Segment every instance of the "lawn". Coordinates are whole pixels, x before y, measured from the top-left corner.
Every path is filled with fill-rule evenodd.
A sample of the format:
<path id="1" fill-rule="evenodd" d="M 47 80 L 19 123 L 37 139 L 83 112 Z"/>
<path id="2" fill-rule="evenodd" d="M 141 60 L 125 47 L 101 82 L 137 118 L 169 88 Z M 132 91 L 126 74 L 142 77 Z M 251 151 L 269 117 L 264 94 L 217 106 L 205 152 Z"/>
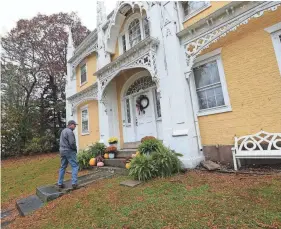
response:
<path id="1" fill-rule="evenodd" d="M 1 171 L 2 178 L 1 183 L 1 205 L 4 209 L 14 202 L 21 197 L 25 197 L 31 194 L 34 194 L 36 187 L 47 184 L 51 184 L 56 182 L 58 177 L 58 173 L 60 165 L 60 159 L 58 154 L 37 155 L 39 156 L 22 157 L 18 159 L 14 159 L 2 160 L 1 165 L 2 168 Z M 69 178 L 72 176 L 70 174 L 66 174 L 65 178 Z"/>
<path id="2" fill-rule="evenodd" d="M 49 203 L 28 217 L 17 217 L 14 223 L 10 224 L 9 228 L 131 228 L 194 228 L 198 229 L 209 228 L 281 228 L 281 178 L 280 174 L 261 176 L 211 173 L 199 171 L 192 171 L 172 177 L 163 179 L 156 179 L 133 188 L 124 187 L 118 184 L 128 177 L 116 177 L 100 181 L 87 187 L 75 191 Z M 17 169 L 27 171 L 33 170 L 34 176 L 42 176 L 43 184 L 56 178 L 54 173 L 48 181 L 47 171 L 57 172 L 57 158 L 45 158 L 41 165 L 47 165 L 43 170 L 39 164 L 35 165 L 28 161 L 22 164 L 18 163 Z M 2 180 L 3 184 L 14 187 L 17 178 L 5 171 L 8 167 L 3 167 L 1 172 L 7 174 Z M 29 185 L 36 187 L 31 181 L 23 186 L 29 189 Z M 21 194 L 18 190 L 14 188 L 14 192 Z M 5 199 L 9 198 L 7 192 Z M 21 182 L 26 183 L 23 178 Z M 39 178 L 38 183 L 42 182 Z M 6 181 L 7 177 L 11 179 Z"/>

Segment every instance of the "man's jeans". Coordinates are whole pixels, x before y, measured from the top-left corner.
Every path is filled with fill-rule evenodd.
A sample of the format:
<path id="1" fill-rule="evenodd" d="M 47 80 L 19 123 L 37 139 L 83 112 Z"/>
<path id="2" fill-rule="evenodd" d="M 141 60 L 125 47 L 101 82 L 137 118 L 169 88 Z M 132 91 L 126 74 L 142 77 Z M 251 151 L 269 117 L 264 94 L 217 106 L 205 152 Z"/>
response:
<path id="1" fill-rule="evenodd" d="M 62 185 L 63 183 L 65 172 L 65 171 L 69 162 L 70 166 L 71 164 L 72 170 L 72 184 L 77 184 L 77 179 L 78 171 L 79 167 L 77 162 L 76 151 L 69 151 L 67 152 L 61 153 L 61 166 L 59 172 L 59 176 L 58 185 Z"/>

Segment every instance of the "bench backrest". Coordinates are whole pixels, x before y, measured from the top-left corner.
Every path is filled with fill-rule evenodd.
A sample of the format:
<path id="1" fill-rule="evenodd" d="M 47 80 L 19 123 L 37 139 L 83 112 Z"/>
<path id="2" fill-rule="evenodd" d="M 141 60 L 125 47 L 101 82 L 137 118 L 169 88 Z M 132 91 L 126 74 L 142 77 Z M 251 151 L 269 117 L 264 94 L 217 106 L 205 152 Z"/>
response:
<path id="1" fill-rule="evenodd" d="M 240 137 L 235 137 L 235 150 L 238 151 L 253 151 L 257 150 L 262 151 L 269 151 L 276 150 L 280 151 L 281 149 L 281 133 L 269 133 L 262 130 L 262 131 L 259 132 L 253 135 L 242 136 Z"/>

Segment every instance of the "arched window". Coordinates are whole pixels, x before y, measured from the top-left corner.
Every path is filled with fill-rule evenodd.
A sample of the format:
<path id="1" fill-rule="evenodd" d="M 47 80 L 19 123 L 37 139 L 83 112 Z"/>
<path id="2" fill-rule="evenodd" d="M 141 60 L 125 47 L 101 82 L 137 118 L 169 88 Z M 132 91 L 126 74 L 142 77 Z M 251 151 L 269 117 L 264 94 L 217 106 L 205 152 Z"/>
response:
<path id="1" fill-rule="evenodd" d="M 140 23 L 139 19 L 134 19 L 130 24 L 128 28 L 129 38 L 130 45 L 131 47 L 135 45 L 136 44 L 141 41 L 141 30 Z"/>
<path id="2" fill-rule="evenodd" d="M 156 86 L 155 82 L 153 81 L 152 80 L 151 76 L 145 76 L 143 77 L 142 77 L 136 80 L 128 89 L 126 93 L 126 96 L 139 92 L 140 90 L 144 90 L 151 87 Z"/>

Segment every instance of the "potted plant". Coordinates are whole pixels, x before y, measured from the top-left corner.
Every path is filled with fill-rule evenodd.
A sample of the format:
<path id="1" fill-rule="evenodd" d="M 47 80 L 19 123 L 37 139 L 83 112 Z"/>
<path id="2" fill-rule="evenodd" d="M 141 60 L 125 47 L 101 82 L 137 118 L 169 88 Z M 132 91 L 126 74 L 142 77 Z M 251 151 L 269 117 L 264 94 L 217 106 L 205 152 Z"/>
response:
<path id="1" fill-rule="evenodd" d="M 99 155 L 99 156 L 96 157 L 97 166 L 100 167 L 104 166 L 104 158 L 103 157 Z"/>
<path id="2" fill-rule="evenodd" d="M 109 159 L 111 159 L 115 158 L 115 157 L 117 153 L 117 148 L 114 146 L 110 146 L 106 148 L 105 152 L 108 153 L 109 157 Z"/>
<path id="3" fill-rule="evenodd" d="M 117 137 L 112 137 L 108 139 L 108 142 L 110 146 L 114 146 L 117 147 L 118 139 Z"/>

